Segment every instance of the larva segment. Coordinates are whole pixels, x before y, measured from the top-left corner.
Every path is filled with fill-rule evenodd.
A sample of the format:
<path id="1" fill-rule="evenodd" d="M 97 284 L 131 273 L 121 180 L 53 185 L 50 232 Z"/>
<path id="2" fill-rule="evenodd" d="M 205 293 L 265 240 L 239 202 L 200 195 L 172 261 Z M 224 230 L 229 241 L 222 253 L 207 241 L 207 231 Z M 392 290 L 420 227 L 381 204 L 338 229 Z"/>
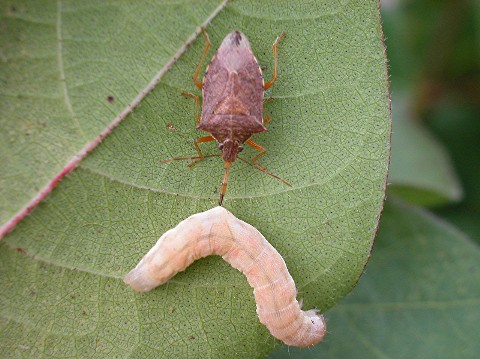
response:
<path id="1" fill-rule="evenodd" d="M 246 275 L 249 285 L 253 287 L 259 321 L 265 325 L 273 336 L 292 346 L 305 347 L 313 346 L 322 340 L 326 332 L 326 326 L 323 316 L 315 310 L 302 311 L 301 306 L 296 299 L 296 287 L 282 257 L 256 228 L 238 219 L 224 208 L 219 206 L 208 211 L 192 215 L 162 235 L 152 249 L 145 255 L 134 269 L 124 277 L 124 282 L 138 292 L 146 292 L 167 281 L 177 273 L 184 270 L 197 259 L 211 255 L 219 255 L 231 265 Z"/>

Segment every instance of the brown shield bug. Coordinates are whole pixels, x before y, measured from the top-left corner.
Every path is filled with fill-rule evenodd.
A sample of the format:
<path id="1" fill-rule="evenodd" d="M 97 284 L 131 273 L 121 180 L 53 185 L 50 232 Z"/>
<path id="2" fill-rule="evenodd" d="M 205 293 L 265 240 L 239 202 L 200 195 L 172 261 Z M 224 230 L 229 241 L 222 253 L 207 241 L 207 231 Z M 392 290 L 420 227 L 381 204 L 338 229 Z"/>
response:
<path id="1" fill-rule="evenodd" d="M 196 128 L 210 133 L 210 135 L 197 138 L 193 143 L 199 156 L 195 157 L 169 159 L 161 162 L 162 164 L 175 160 L 192 160 L 191 167 L 201 160 L 212 155 L 204 156 L 198 144 L 216 140 L 224 162 L 224 176 L 221 187 L 219 205 L 222 205 L 223 199 L 226 192 L 230 167 L 237 158 L 251 165 L 255 168 L 277 179 L 290 186 L 288 182 L 269 172 L 257 160 L 266 153 L 265 149 L 251 139 L 254 134 L 267 131 L 264 125 L 270 121 L 269 116 L 263 117 L 264 92 L 274 84 L 277 78 L 277 44 L 285 37 L 285 33 L 281 34 L 273 44 L 274 61 L 273 78 L 265 84 L 261 68 L 251 49 L 250 44 L 246 36 L 241 31 L 233 31 L 225 37 L 218 50 L 207 68 L 202 82 L 197 80 L 211 43 L 206 32 L 202 27 L 202 32 L 206 45 L 193 78 L 195 85 L 202 90 L 203 101 L 201 115 L 199 97 L 191 93 L 182 93 L 182 95 L 194 98 L 196 106 Z M 249 162 L 237 156 L 243 149 L 243 144 L 247 144 L 260 152 Z"/>

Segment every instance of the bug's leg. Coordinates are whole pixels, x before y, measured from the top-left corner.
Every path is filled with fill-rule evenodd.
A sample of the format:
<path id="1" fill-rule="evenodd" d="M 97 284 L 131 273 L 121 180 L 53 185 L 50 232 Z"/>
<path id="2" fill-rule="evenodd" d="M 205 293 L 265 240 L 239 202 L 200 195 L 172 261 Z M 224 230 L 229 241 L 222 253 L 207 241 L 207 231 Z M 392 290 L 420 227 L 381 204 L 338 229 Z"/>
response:
<path id="1" fill-rule="evenodd" d="M 272 80 L 271 80 L 264 85 L 264 90 L 266 90 L 270 88 L 275 82 L 277 78 L 277 48 L 278 44 L 286 35 L 286 33 L 284 31 L 276 40 L 273 45 L 274 61 L 274 71 Z"/>
<path id="2" fill-rule="evenodd" d="M 197 151 L 198 155 L 198 157 L 196 158 L 192 158 L 192 162 L 187 166 L 191 168 L 198 162 L 205 158 L 198 144 L 208 142 L 213 141 L 216 139 L 212 136 L 210 135 L 208 136 L 201 137 L 197 138 L 194 142 L 194 145 Z"/>
<path id="3" fill-rule="evenodd" d="M 272 101 L 273 101 L 273 97 L 271 96 L 263 100 L 263 105 L 264 105 Z"/>
<path id="4" fill-rule="evenodd" d="M 211 45 L 208 35 L 203 27 L 202 27 L 201 31 L 204 38 L 206 42 L 206 44 L 199 63 L 193 77 L 193 80 L 196 86 L 200 89 L 202 89 L 202 82 L 197 80 L 203 64 L 208 53 L 208 51 Z"/>
<path id="5" fill-rule="evenodd" d="M 252 164 L 253 163 L 258 166 L 261 170 L 265 170 L 265 167 L 258 162 L 258 159 L 262 156 L 266 154 L 266 150 L 261 146 L 250 139 L 248 139 L 245 143 L 249 145 L 260 152 L 259 154 L 255 156 L 252 160 Z"/>
<path id="6" fill-rule="evenodd" d="M 188 165 L 188 167 L 192 167 L 199 161 L 205 158 L 220 156 L 218 155 L 208 155 L 204 156 L 199 146 L 198 147 L 198 143 L 207 142 L 215 140 L 216 139 L 212 136 L 206 136 L 198 138 L 194 141 L 194 145 L 197 151 L 198 155 L 199 156 L 191 157 L 179 157 L 173 158 L 166 160 L 160 162 L 160 164 L 164 164 L 177 160 L 189 160 L 193 161 Z"/>
<path id="7" fill-rule="evenodd" d="M 268 124 L 270 121 L 271 120 L 269 115 L 268 114 L 262 119 L 263 123 L 264 124 Z M 264 105 L 269 102 L 273 101 L 273 96 L 272 98 L 271 96 L 266 99 L 264 99 L 263 104 Z"/>
<path id="8" fill-rule="evenodd" d="M 195 119 L 198 125 L 199 122 L 200 124 L 200 107 L 199 96 L 196 95 L 192 93 L 181 93 L 181 96 L 187 97 L 191 97 L 194 99 L 195 103 Z"/>
<path id="9" fill-rule="evenodd" d="M 270 116 L 268 114 L 266 115 L 265 116 L 262 121 L 263 121 L 263 124 L 268 124 L 271 120 Z"/>

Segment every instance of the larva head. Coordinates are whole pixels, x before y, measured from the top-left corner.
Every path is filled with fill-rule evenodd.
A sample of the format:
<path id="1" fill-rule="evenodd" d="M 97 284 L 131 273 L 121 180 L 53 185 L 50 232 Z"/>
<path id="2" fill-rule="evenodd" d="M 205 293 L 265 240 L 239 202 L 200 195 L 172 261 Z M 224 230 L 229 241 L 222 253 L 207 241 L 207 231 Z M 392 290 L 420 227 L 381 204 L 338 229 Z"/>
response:
<path id="1" fill-rule="evenodd" d="M 313 310 L 308 310 L 304 312 L 309 319 L 311 323 L 308 332 L 301 341 L 293 345 L 303 347 L 310 347 L 315 345 L 319 343 L 323 339 L 326 334 L 326 323 L 324 317 L 317 310 L 311 309 Z"/>

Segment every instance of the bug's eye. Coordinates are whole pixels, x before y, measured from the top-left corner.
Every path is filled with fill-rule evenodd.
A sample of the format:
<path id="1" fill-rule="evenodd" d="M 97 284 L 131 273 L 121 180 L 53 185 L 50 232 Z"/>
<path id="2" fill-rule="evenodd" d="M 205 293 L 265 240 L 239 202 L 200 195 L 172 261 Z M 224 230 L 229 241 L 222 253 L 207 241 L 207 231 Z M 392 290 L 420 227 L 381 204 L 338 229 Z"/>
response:
<path id="1" fill-rule="evenodd" d="M 242 152 L 244 148 L 242 147 L 244 146 L 239 146 L 238 151 L 238 152 Z"/>
<path id="2" fill-rule="evenodd" d="M 219 143 L 221 144 L 218 144 L 218 148 L 221 150 L 222 150 L 224 146 L 223 143 Z"/>

